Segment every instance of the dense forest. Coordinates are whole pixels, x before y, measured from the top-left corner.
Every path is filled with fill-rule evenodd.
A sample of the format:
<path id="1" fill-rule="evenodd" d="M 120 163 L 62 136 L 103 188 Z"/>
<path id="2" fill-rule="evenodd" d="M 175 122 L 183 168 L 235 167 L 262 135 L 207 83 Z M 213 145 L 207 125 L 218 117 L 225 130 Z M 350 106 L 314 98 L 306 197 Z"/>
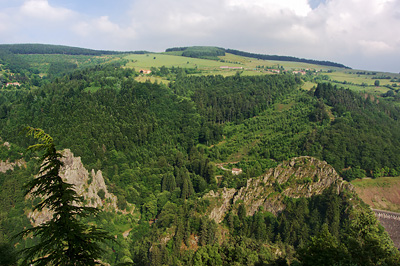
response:
<path id="1" fill-rule="evenodd" d="M 225 56 L 225 52 L 224 48 L 214 47 L 194 46 L 192 47 L 182 47 L 170 48 L 166 49 L 166 52 L 178 52 L 182 56 L 196 58 L 208 59 L 215 60 L 219 60 L 217 56 Z"/>
<path id="2" fill-rule="evenodd" d="M 126 210 L 133 204 L 137 218 L 117 212 L 113 213 L 104 212 L 84 220 L 98 225 L 116 235 L 122 234 L 119 228 L 128 225 L 131 230 L 127 238 L 119 237 L 121 243 L 107 247 L 101 259 L 113 265 L 217 265 L 321 265 L 322 260 L 328 265 L 399 265 L 399 254 L 368 208 L 350 191 L 337 192 L 334 187 L 327 188 L 321 195 L 297 199 L 288 197 L 284 199 L 285 210 L 275 215 L 260 208 L 254 215 L 248 216 L 244 205 L 240 203 L 228 213 L 220 225 L 208 217 L 208 211 L 214 203 L 203 196 L 213 190 L 244 187 L 249 178 L 260 176 L 268 169 L 289 158 L 308 155 L 327 161 L 346 180 L 367 176 L 375 178 L 400 174 L 400 153 L 396 148 L 400 143 L 400 109 L 366 94 L 353 92 L 324 82 L 309 91 L 301 90 L 302 79 L 290 74 L 255 76 L 243 76 L 238 73 L 230 77 L 187 75 L 182 71 L 170 85 L 136 81 L 137 71 L 125 66 L 126 61 L 118 60 L 112 63 L 91 65 L 84 68 L 75 67 L 67 62 L 62 66 L 53 65 L 48 71 L 55 71 L 46 82 L 41 78 L 32 86 L 34 74 L 28 63 L 23 72 L 28 84 L 21 88 L 1 87 L 0 92 L 0 137 L 12 145 L 0 145 L 0 160 L 14 162 L 23 159 L 27 165 L 0 173 L 0 254 L 13 254 L 14 262 L 20 259 L 18 251 L 38 243 L 36 239 L 28 238 L 19 242 L 11 237 L 30 224 L 24 212 L 38 202 L 24 199 L 24 184 L 31 180 L 38 167 L 35 153 L 26 153 L 26 148 L 33 144 L 31 139 L 21 136 L 20 131 L 27 125 L 45 130 L 53 137 L 58 150 L 67 148 L 80 157 L 87 168 L 102 171 L 110 191 L 118 196 L 118 210 Z M 218 168 L 216 163 L 224 163 L 244 170 L 239 176 Z M 17 61 L 10 57 L 12 64 L 5 65 L 10 71 Z M 282 188 L 278 187 L 276 193 L 282 193 Z"/>

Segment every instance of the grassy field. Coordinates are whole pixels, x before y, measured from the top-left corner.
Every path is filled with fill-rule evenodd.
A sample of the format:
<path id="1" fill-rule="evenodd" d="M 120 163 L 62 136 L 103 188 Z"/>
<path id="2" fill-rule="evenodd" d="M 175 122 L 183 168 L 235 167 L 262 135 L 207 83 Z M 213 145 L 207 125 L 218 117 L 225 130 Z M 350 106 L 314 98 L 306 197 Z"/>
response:
<path id="1" fill-rule="evenodd" d="M 137 69 L 148 69 L 151 67 L 159 67 L 164 66 L 168 67 L 195 68 L 205 71 L 209 74 L 214 74 L 231 75 L 231 73 L 235 73 L 239 70 L 221 70 L 220 66 L 243 67 L 244 75 L 263 75 L 268 73 L 266 71 L 262 71 L 255 69 L 259 66 L 263 66 L 269 68 L 277 68 L 282 66 L 287 70 L 313 69 L 325 71 L 332 70 L 337 70 L 337 68 L 319 66 L 310 64 L 294 62 L 272 61 L 262 60 L 234 55 L 228 53 L 224 56 L 219 56 L 220 61 L 184 57 L 176 55 L 172 53 L 154 53 L 141 55 L 134 54 L 126 56 L 125 59 L 130 60 L 126 67 L 131 67 Z"/>
<path id="2" fill-rule="evenodd" d="M 134 79 L 139 82 L 141 82 L 161 83 L 168 85 L 171 82 L 167 80 L 160 77 L 155 77 L 147 75 L 140 75 Z"/>
<path id="3" fill-rule="evenodd" d="M 317 86 L 317 83 L 313 82 L 304 82 L 303 87 L 302 85 L 302 89 L 307 90 L 311 90 L 312 88 Z"/>
<path id="4" fill-rule="evenodd" d="M 231 54 L 228 53 L 224 56 L 220 56 L 219 58 L 228 62 L 233 62 L 238 65 L 242 65 L 246 68 L 253 69 L 258 66 L 262 66 L 270 68 L 278 68 L 282 66 L 287 70 L 313 69 L 321 71 L 326 71 L 331 70 L 335 71 L 337 70 L 341 70 L 340 68 L 330 67 L 298 62 L 280 61 L 262 60 L 253 58 L 249 58 Z"/>
<path id="5" fill-rule="evenodd" d="M 338 71 L 330 73 L 329 74 L 329 75 L 332 80 L 336 80 L 342 82 L 346 81 L 347 82 L 362 85 L 363 83 L 367 85 L 373 86 L 376 79 L 371 79 L 374 77 L 382 75 L 386 75 L 392 77 L 392 78 L 400 76 L 397 74 L 377 73 L 377 75 L 362 75 L 355 73 L 357 71 L 351 71 L 347 72 L 346 70 L 344 71 Z M 383 86 L 393 84 L 393 82 L 389 81 L 392 79 L 379 79 L 380 85 Z"/>
<path id="6" fill-rule="evenodd" d="M 358 92 L 362 92 L 375 95 L 379 95 L 388 91 L 389 90 L 387 87 L 377 86 L 379 87 L 373 86 L 363 86 L 350 84 L 346 84 L 336 83 L 336 85 L 339 87 L 347 88 L 354 91 Z M 335 84 L 335 83 L 334 81 L 333 84 Z"/>
<path id="7" fill-rule="evenodd" d="M 384 177 L 380 178 L 374 179 L 367 178 L 361 179 L 363 180 L 358 179 L 351 182 L 354 186 L 357 193 L 362 200 L 373 208 L 391 211 L 400 212 L 400 177 Z"/>
<path id="8" fill-rule="evenodd" d="M 130 61 L 127 65 L 127 67 L 131 67 L 137 70 L 142 69 L 148 69 L 151 67 L 159 67 L 163 66 L 170 67 L 190 68 L 211 69 L 219 69 L 219 67 L 225 65 L 222 63 L 217 61 L 185 57 L 166 54 L 155 54 L 134 54 L 126 56 L 125 59 Z"/>

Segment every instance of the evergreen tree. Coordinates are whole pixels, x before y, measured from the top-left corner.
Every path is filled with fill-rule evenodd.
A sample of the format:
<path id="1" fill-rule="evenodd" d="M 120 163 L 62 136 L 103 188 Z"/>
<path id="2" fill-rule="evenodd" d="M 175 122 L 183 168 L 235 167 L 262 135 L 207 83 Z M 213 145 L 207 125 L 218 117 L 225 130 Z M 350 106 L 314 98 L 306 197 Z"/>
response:
<path id="1" fill-rule="evenodd" d="M 17 265 L 17 256 L 15 250 L 15 249 L 10 243 L 0 242 L 0 265 L 7 265 L 11 266 L 12 265 Z"/>
<path id="2" fill-rule="evenodd" d="M 79 218 L 98 213 L 98 209 L 94 208 L 81 206 L 82 200 L 75 191 L 72 184 L 69 184 L 63 181 L 59 173 L 63 164 L 60 159 L 62 156 L 56 149 L 52 137 L 40 129 L 26 127 L 27 135 L 32 135 L 42 143 L 30 146 L 28 150 L 44 150 L 44 154 L 41 158 L 41 165 L 38 176 L 27 184 L 27 190 L 26 194 L 30 193 L 34 198 L 39 196 L 44 199 L 34 207 L 34 210 L 41 211 L 46 208 L 53 212 L 52 219 L 38 226 L 23 231 L 17 235 L 21 237 L 28 236 L 40 237 L 39 244 L 26 248 L 22 251 L 24 255 L 24 260 L 23 264 L 44 265 L 98 265 L 98 259 L 102 251 L 99 242 L 103 242 L 107 240 L 112 240 L 112 237 L 106 232 L 93 226 L 88 226 L 82 223 Z"/>
<path id="3" fill-rule="evenodd" d="M 347 265 L 349 257 L 345 246 L 338 241 L 329 231 L 327 224 L 323 224 L 321 231 L 317 235 L 312 237 L 308 244 L 305 248 L 300 249 L 299 253 L 299 257 L 302 262 L 304 266 L 319 265 Z"/>

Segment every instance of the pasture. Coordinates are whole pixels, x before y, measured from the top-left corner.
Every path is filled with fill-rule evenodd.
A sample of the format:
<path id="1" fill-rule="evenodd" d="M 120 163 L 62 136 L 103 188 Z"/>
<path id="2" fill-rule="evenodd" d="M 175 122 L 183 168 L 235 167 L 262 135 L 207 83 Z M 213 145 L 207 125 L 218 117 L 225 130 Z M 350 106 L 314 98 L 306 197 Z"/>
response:
<path id="1" fill-rule="evenodd" d="M 138 71 L 140 69 L 148 69 L 151 67 L 159 67 L 163 66 L 168 67 L 193 68 L 206 69 L 219 69 L 219 67 L 225 65 L 222 63 L 217 61 L 211 60 L 202 59 L 185 57 L 172 55 L 168 54 L 153 53 L 149 54 L 132 54 L 123 58 L 129 60 L 129 63 L 125 66 L 133 68 Z"/>
<path id="2" fill-rule="evenodd" d="M 105 55 L 101 56 L 81 55 L 72 55 L 50 54 L 22 54 L 16 56 L 20 57 L 32 67 L 38 70 L 42 75 L 48 72 L 50 64 L 54 63 L 67 62 L 76 64 L 78 68 L 83 68 L 105 63 L 121 59 L 121 55 Z"/>

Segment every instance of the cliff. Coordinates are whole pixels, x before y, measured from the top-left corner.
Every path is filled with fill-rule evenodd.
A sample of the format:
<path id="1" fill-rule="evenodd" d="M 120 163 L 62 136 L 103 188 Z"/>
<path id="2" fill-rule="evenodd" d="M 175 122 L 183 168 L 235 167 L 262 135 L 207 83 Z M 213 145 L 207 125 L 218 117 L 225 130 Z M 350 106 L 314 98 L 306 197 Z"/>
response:
<path id="1" fill-rule="evenodd" d="M 9 170 L 13 171 L 15 166 L 19 166 L 20 167 L 25 165 L 25 161 L 21 159 L 22 160 L 16 160 L 15 162 L 11 162 L 8 160 L 4 161 L 0 161 L 0 172 L 4 173 L 8 171 Z"/>
<path id="2" fill-rule="evenodd" d="M 67 149 L 62 152 L 63 156 L 62 161 L 64 165 L 60 171 L 60 175 L 65 182 L 75 185 L 75 189 L 78 195 L 84 197 L 85 206 L 100 208 L 106 210 L 117 210 L 117 197 L 108 192 L 101 170 L 96 172 L 93 169 L 89 172 L 83 165 L 80 157 L 75 157 L 69 149 Z M 29 212 L 28 215 L 33 225 L 36 226 L 50 219 L 53 214 L 47 210 L 43 210 L 42 212 Z"/>
<path id="3" fill-rule="evenodd" d="M 25 166 L 25 161 L 22 159 L 19 160 L 14 161 L 16 162 L 10 162 L 9 160 L 3 161 L 0 160 L 0 172 L 4 173 L 8 171 L 9 170 L 13 171 L 15 166 L 22 167 L 20 166 Z M 0 136 L 0 144 L 8 149 L 10 149 L 11 146 L 10 143 L 6 142 L 2 143 L 2 139 Z"/>
<path id="4" fill-rule="evenodd" d="M 310 197 L 314 195 L 320 194 L 327 188 L 333 185 L 339 194 L 345 187 L 353 191 L 352 185 L 342 180 L 333 167 L 325 162 L 312 157 L 305 156 L 303 157 L 298 157 L 282 163 L 275 168 L 270 169 L 262 176 L 248 180 L 246 185 L 238 190 L 233 188 L 226 188 L 216 191 L 211 191 L 204 196 L 213 202 L 209 217 L 219 223 L 224 219 L 226 213 L 230 210 L 235 210 L 240 203 L 246 204 L 247 215 L 253 215 L 261 206 L 267 211 L 276 214 L 284 210 L 285 206 L 282 200 L 286 197 L 296 198 L 303 197 Z"/>

